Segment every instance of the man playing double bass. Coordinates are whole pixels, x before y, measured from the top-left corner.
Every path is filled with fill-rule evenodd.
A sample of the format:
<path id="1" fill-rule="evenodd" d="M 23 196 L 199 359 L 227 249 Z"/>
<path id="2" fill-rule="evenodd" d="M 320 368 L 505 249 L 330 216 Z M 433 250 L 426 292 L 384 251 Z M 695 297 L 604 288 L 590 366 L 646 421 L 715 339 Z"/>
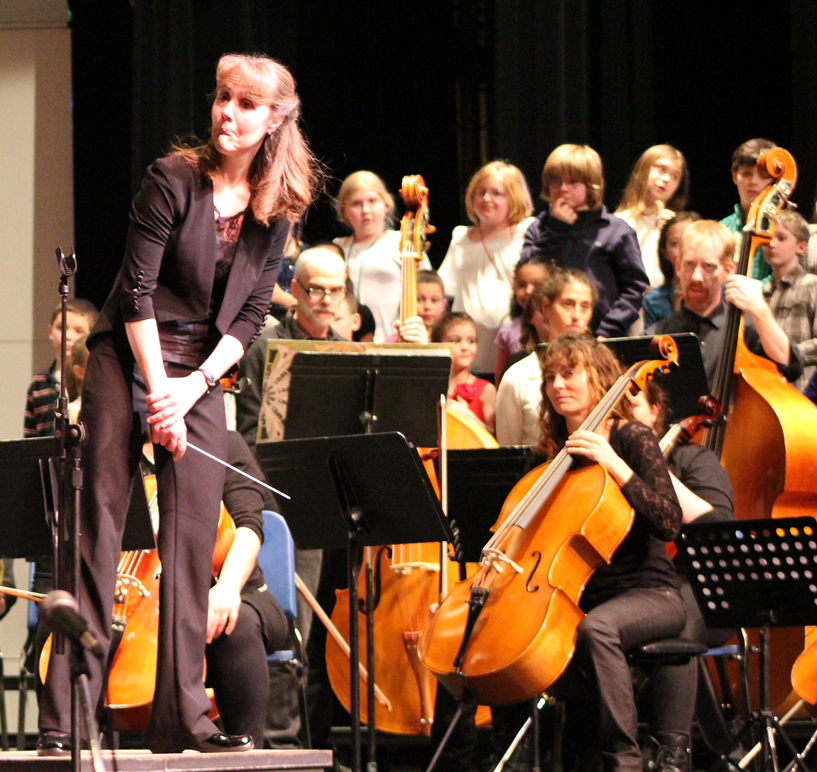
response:
<path id="1" fill-rule="evenodd" d="M 745 313 L 744 339 L 748 350 L 774 361 L 782 375 L 789 381 L 794 381 L 803 373 L 803 358 L 800 349 L 791 342 L 775 320 L 757 282 L 734 273 L 735 238 L 723 224 L 708 219 L 690 224 L 681 238 L 681 255 L 675 267 L 684 301 L 680 310 L 649 327 L 646 334 L 671 334 L 692 332 L 699 338 L 708 384 L 712 388 L 715 370 L 722 353 L 728 301 Z"/>

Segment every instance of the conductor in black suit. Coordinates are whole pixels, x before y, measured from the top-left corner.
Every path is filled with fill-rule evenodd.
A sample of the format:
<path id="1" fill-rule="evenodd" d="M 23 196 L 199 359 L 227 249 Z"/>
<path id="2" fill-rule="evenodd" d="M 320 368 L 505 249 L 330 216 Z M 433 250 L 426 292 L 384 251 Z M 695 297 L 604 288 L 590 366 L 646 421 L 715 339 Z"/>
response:
<path id="1" fill-rule="evenodd" d="M 124 262 L 88 342 L 90 356 L 83 391 L 82 419 L 88 432 L 81 523 L 79 606 L 96 638 L 108 649 L 117 566 L 132 480 L 140 458 L 140 424 L 133 411 L 133 390 L 143 383 L 155 447 L 161 525 L 158 541 L 162 572 L 156 692 L 145 744 L 154 752 L 251 750 L 253 743 L 248 735 L 223 735 L 206 716 L 210 706 L 202 681 L 211 568 L 224 475 L 223 467 L 187 447 L 187 440 L 221 459 L 226 457 L 226 426 L 223 401 L 217 378 L 236 363 L 261 330 L 291 221 L 296 220 L 312 201 L 320 174 L 298 126 L 299 102 L 292 77 L 283 66 L 263 56 L 226 55 L 219 60 L 210 139 L 197 147 L 181 146 L 152 165 L 133 204 Z M 67 655 L 52 656 L 40 706 L 38 752 L 42 755 L 70 754 L 70 676 Z M 100 695 L 102 663 L 89 657 L 92 701 Z"/>

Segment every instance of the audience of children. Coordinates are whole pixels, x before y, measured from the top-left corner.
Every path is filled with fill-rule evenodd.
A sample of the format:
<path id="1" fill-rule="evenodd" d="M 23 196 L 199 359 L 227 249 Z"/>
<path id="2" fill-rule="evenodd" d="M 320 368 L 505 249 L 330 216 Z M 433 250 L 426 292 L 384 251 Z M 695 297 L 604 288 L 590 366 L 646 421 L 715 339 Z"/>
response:
<path id="1" fill-rule="evenodd" d="M 678 290 L 678 278 L 675 272 L 675 266 L 680 257 L 680 248 L 681 236 L 689 224 L 702 218 L 697 212 L 683 212 L 679 212 L 661 229 L 658 244 L 658 252 L 661 270 L 664 277 L 664 283 L 660 286 L 651 288 L 644 297 L 643 306 L 644 324 L 645 328 L 677 311 L 680 303 L 680 294 Z"/>
<path id="2" fill-rule="evenodd" d="M 452 311 L 465 311 L 473 318 L 478 334 L 478 355 L 473 365 L 476 372 L 494 374 L 496 355 L 495 338 L 503 320 L 507 316 L 512 295 L 513 273 L 519 259 L 524 235 L 531 222 L 532 204 L 526 181 L 518 168 L 502 161 L 493 161 L 480 169 L 471 179 L 465 195 L 466 212 L 473 225 L 455 227 L 450 244 L 439 271 L 448 294 L 454 297 Z"/>
<path id="3" fill-rule="evenodd" d="M 548 203 L 547 209 L 537 217 L 525 233 L 522 258 L 526 259 L 539 254 L 560 266 L 584 270 L 593 278 L 599 293 L 590 330 L 600 337 L 623 337 L 639 317 L 644 292 L 649 285 L 635 231 L 620 218 L 611 215 L 603 204 L 604 182 L 602 163 L 598 153 L 587 145 L 566 145 L 558 147 L 550 154 L 543 168 L 541 197 Z"/>
<path id="4" fill-rule="evenodd" d="M 684 157 L 680 151 L 669 145 L 664 144 L 651 147 L 645 151 L 636 163 L 615 214 L 633 227 L 636 232 L 641 251 L 642 261 L 651 287 L 658 288 L 666 282 L 660 263 L 658 242 L 661 231 L 678 211 L 686 206 L 689 190 L 689 176 Z"/>
<path id="5" fill-rule="evenodd" d="M 53 310 L 48 328 L 48 336 L 54 352 L 54 359 L 48 368 L 34 375 L 28 389 L 24 421 L 24 437 L 33 437 L 54 436 L 54 416 L 60 391 L 61 373 L 59 369 L 61 345 L 62 321 L 61 304 Z M 79 338 L 89 334 L 97 319 L 98 311 L 91 302 L 75 298 L 67 300 L 66 319 L 66 338 L 67 346 L 66 355 L 70 354 L 73 343 Z"/>
<path id="6" fill-rule="evenodd" d="M 452 360 L 448 392 L 448 404 L 455 409 L 463 409 L 470 418 L 475 418 L 493 433 L 495 422 L 496 389 L 490 382 L 474 375 L 471 370 L 478 351 L 477 325 L 469 315 L 463 312 L 452 312 L 442 317 L 434 326 L 432 332 L 432 342 L 450 343 Z"/>
<path id="7" fill-rule="evenodd" d="M 495 378 L 494 383 L 498 385 L 508 364 L 509 357 L 525 350 L 521 341 L 523 315 L 527 304 L 536 286 L 542 283 L 549 275 L 549 262 L 540 257 L 536 256 L 526 261 L 519 261 L 514 272 L 513 293 L 509 316 L 501 326 L 495 339 L 496 349 Z"/>

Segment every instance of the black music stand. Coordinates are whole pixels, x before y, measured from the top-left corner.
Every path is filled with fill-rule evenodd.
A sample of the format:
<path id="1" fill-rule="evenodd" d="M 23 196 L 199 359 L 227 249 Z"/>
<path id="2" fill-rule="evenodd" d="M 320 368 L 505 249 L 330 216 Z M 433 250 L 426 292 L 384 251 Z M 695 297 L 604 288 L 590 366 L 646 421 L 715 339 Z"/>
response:
<path id="1" fill-rule="evenodd" d="M 680 539 L 676 541 L 692 587 L 706 624 L 711 627 L 743 627 L 760 628 L 760 709 L 753 712 L 750 724 L 762 747 L 757 770 L 779 769 L 774 736 L 776 730 L 792 753 L 793 759 L 786 770 L 792 770 L 795 764 L 804 772 L 809 770 L 778 719 L 770 710 L 768 675 L 769 657 L 768 628 L 773 627 L 816 625 L 817 620 L 817 522 L 812 516 L 763 520 L 748 520 L 725 523 L 691 524 L 683 527 Z"/>
<path id="2" fill-rule="evenodd" d="M 435 406 L 441 394 L 447 393 L 450 370 L 450 353 L 444 349 L 439 356 L 417 355 L 402 352 L 392 354 L 308 352 L 296 352 L 290 367 L 290 383 L 284 438 L 291 439 L 346 435 L 364 432 L 402 432 L 419 447 L 436 447 L 438 430 Z"/>
<path id="3" fill-rule="evenodd" d="M 257 450 L 262 469 L 269 481 L 290 495 L 290 500 L 280 499 L 280 507 L 299 549 L 347 547 L 348 565 L 350 633 L 350 689 L 352 733 L 352 772 L 361 771 L 359 675 L 358 596 L 357 590 L 362 547 L 398 543 L 451 540 L 450 528 L 416 450 L 400 432 L 382 433 L 258 443 Z M 369 732 L 374 733 L 374 710 L 370 707 Z M 373 689 L 374 676 L 370 670 L 369 685 Z M 367 602 L 367 614 L 372 610 Z"/>
<path id="4" fill-rule="evenodd" d="M 3 507 L 0 513 L 0 551 L 3 557 L 32 559 L 50 554 L 54 548 L 51 527 L 54 516 L 54 463 L 58 456 L 59 442 L 53 437 L 0 441 L 0 487 Z M 155 543 L 147 500 L 143 485 L 132 484 L 131 497 L 123 539 L 123 551 L 154 549 Z"/>
<path id="5" fill-rule="evenodd" d="M 678 347 L 678 367 L 674 367 L 667 373 L 661 372 L 655 374 L 655 381 L 667 394 L 673 422 L 678 422 L 690 416 L 700 414 L 699 398 L 708 395 L 710 391 L 707 381 L 698 338 L 690 332 L 670 335 Z M 655 352 L 651 348 L 651 343 L 655 336 L 640 336 L 629 338 L 612 338 L 604 341 L 605 345 L 611 348 L 621 363 L 626 367 L 641 361 L 655 359 Z"/>
<path id="6" fill-rule="evenodd" d="M 448 450 L 448 518 L 457 528 L 459 545 L 465 562 L 479 562 L 482 557 L 482 549 L 492 536 L 491 527 L 495 524 L 506 498 L 521 477 L 528 461 L 528 447 L 500 447 L 500 448 Z"/>

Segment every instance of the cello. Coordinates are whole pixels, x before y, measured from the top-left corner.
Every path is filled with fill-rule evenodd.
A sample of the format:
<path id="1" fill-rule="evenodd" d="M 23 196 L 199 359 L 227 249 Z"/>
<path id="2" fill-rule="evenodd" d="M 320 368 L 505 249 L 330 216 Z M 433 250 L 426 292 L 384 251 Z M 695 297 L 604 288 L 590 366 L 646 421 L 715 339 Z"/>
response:
<path id="1" fill-rule="evenodd" d="M 119 560 L 114 598 L 113 627 L 122 637 L 112 658 L 105 697 L 105 705 L 110 708 L 114 730 L 144 730 L 149 720 L 155 688 L 158 646 L 160 565 L 158 548 L 122 552 Z M 219 517 L 217 537 L 213 558 L 212 575 L 217 578 L 233 540 L 236 527 L 222 502 Z M 158 503 L 155 475 L 143 477 L 154 533 L 158 527 Z M 45 680 L 51 652 L 52 636 L 49 636 L 41 652 L 39 670 L 41 681 Z M 214 720 L 218 717 L 212 691 L 207 689 L 212 705 L 209 717 Z"/>
<path id="2" fill-rule="evenodd" d="M 814 450 L 814 438 L 817 434 L 817 413 L 813 404 L 782 377 L 774 363 L 749 351 L 743 340 L 741 310 L 730 305 L 725 331 L 723 352 L 713 385 L 713 394 L 721 404 L 726 421 L 706 430 L 703 442 L 721 457 L 721 463 L 732 481 L 734 493 L 733 504 L 736 519 L 761 519 L 812 514 L 817 506 L 817 455 Z M 773 180 L 750 206 L 742 236 L 736 274 L 748 275 L 755 248 L 771 240 L 776 216 L 786 204 L 796 183 L 797 171 L 793 157 L 781 147 L 762 152 L 757 164 L 764 167 Z M 791 691 L 791 670 L 794 659 L 804 651 L 803 633 L 778 628 L 770 630 L 770 704 L 783 711 Z"/>
<path id="3" fill-rule="evenodd" d="M 562 674 L 572 656 L 578 625 L 583 615 L 577 603 L 592 572 L 604 562 L 608 562 L 633 525 L 634 511 L 602 465 L 578 466 L 564 447 L 551 462 L 529 472 L 511 491 L 494 526 L 495 534 L 483 549 L 481 565 L 471 579 L 458 583 L 432 616 L 420 637 L 419 652 L 421 662 L 455 695 L 469 690 L 479 704 L 504 705 L 526 700 L 546 690 Z M 662 359 L 638 363 L 621 376 L 584 421 L 580 429 L 592 431 L 602 425 L 628 389 L 641 389 L 650 375 L 677 362 L 677 348 L 671 338 L 661 336 L 657 342 Z"/>
<path id="4" fill-rule="evenodd" d="M 437 683 L 433 676 L 421 665 L 417 656 L 417 640 L 433 605 L 459 577 L 457 564 L 449 561 L 447 545 L 438 543 L 390 545 L 377 549 L 373 560 L 375 587 L 371 597 L 374 625 L 374 677 L 388 704 L 379 701 L 375 707 L 374 728 L 396 734 L 431 736 Z M 434 231 L 429 224 L 428 191 L 421 175 L 403 177 L 401 192 L 407 210 L 401 222 L 400 250 L 402 267 L 401 323 L 417 314 L 416 283 L 417 267 L 426 251 L 426 235 Z M 474 421 L 447 410 L 446 430 L 457 435 L 447 443 L 453 447 L 497 447 L 493 436 Z M 326 658 L 329 680 L 341 704 L 350 710 L 350 672 L 347 660 L 335 639 L 327 639 Z M 331 619 L 343 637 L 349 635 L 349 591 L 336 591 L 336 602 Z M 358 591 L 362 614 L 369 597 L 362 573 Z M 364 656 L 368 635 L 365 624 L 360 624 L 360 653 Z M 367 701 L 361 700 L 361 721 L 371 725 Z M 437 480 L 429 453 L 424 465 L 433 483 Z M 485 724 L 490 720 L 487 708 L 478 714 L 478 723 Z"/>

